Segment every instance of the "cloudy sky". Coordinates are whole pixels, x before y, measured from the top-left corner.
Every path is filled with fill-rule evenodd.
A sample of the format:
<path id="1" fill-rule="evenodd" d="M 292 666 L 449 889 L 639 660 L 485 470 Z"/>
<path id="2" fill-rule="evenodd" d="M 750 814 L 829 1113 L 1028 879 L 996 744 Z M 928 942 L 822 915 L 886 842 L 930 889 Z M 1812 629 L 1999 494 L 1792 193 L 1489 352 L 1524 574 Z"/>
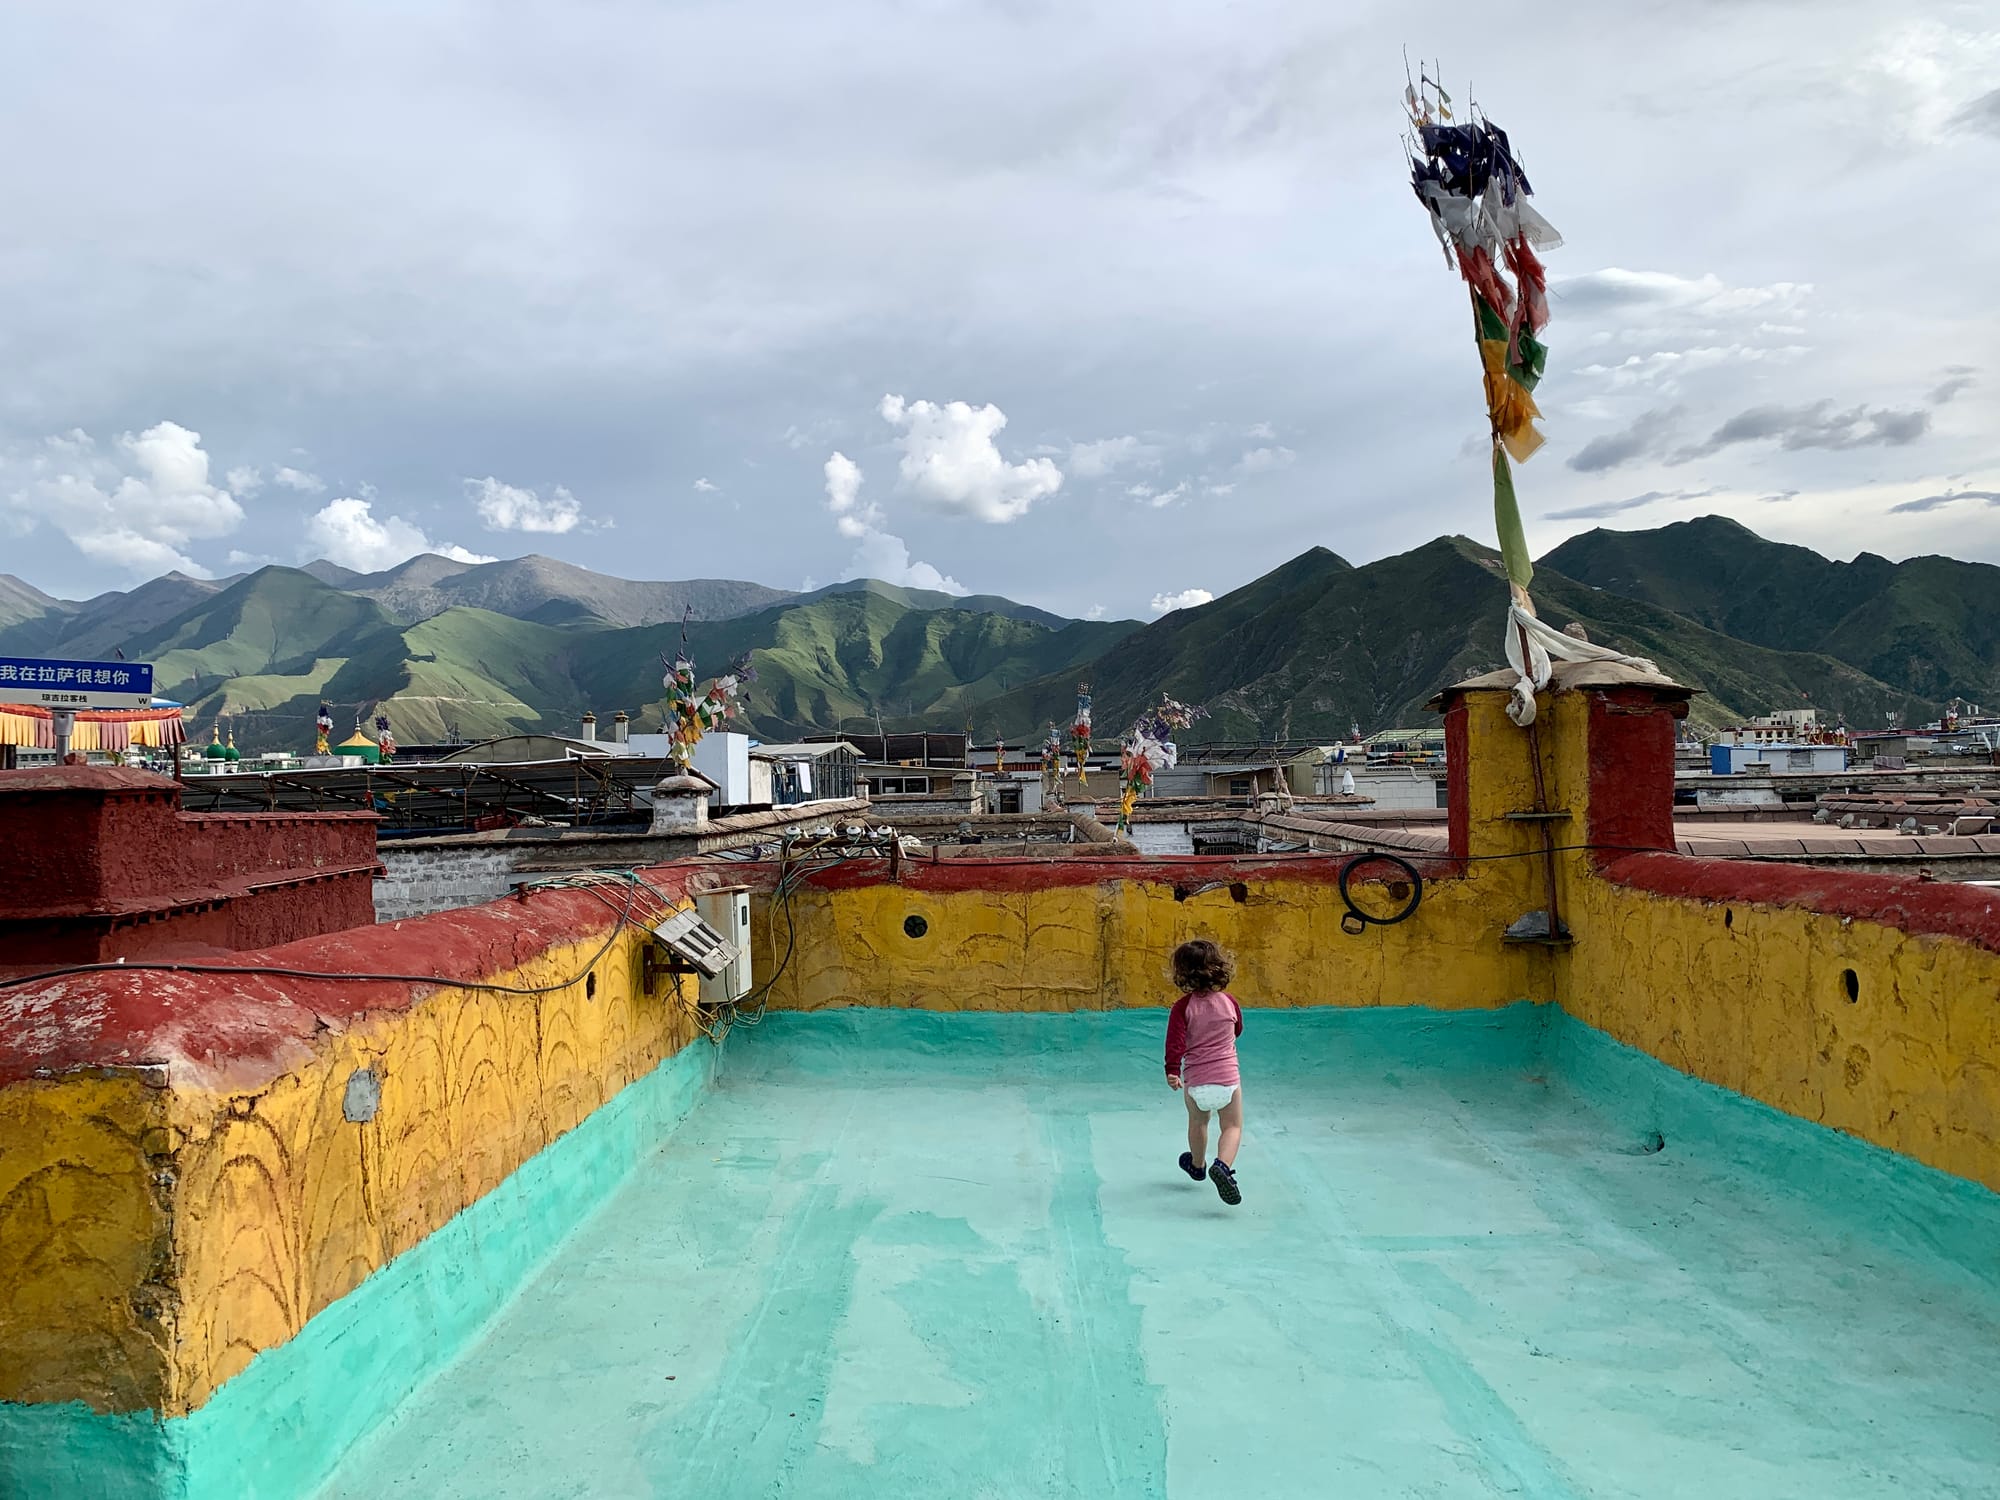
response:
<path id="1" fill-rule="evenodd" d="M 1594 525 L 1647 526 L 1712 511 L 1833 554 L 1942 552 L 2000 562 L 2000 365 L 1990 184 L 2000 173 L 2000 27 L 1989 4 L 1758 0 L 1662 7 L 1541 3 L 1503 28 L 1489 6 L 1294 3 L 600 4 L 175 5 L 17 10 L 0 68 L 0 467 L 0 569 L 74 597 L 179 568 L 216 575 L 319 555 L 371 570 L 426 549 L 489 557 L 541 552 L 628 577 L 736 576 L 786 586 L 859 574 L 1012 596 L 1071 614 L 1145 615 L 1236 586 L 1316 543 L 1363 562 L 1453 531 L 1491 539 L 1478 369 L 1462 287 L 1442 264 L 1399 152 L 1402 49 L 1443 58 L 1445 77 L 1508 129 L 1566 246 L 1554 253 L 1545 449 L 1518 479 L 1535 550 Z"/>

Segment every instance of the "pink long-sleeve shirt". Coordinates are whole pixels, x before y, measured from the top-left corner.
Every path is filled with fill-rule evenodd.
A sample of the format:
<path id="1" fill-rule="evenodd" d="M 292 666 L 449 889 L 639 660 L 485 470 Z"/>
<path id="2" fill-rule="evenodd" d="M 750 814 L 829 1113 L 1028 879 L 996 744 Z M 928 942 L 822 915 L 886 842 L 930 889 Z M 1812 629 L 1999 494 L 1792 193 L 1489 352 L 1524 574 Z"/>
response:
<path id="1" fill-rule="evenodd" d="M 1168 1075 L 1178 1075 L 1185 1086 L 1210 1084 L 1238 1086 L 1240 1077 L 1235 1040 L 1242 1033 L 1243 1022 L 1240 1004 L 1226 992 L 1185 994 L 1171 1009 L 1167 1028 L 1165 1069 Z"/>

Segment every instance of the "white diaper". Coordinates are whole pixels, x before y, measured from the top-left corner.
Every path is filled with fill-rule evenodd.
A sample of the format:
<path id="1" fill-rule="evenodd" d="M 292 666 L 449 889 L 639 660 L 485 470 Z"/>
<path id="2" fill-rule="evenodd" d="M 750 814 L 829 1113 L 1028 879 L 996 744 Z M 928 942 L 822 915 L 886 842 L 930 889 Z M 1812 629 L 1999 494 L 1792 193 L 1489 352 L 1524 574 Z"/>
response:
<path id="1" fill-rule="evenodd" d="M 1237 1092 L 1238 1085 L 1197 1084 L 1189 1086 L 1187 1091 L 1196 1108 L 1206 1113 L 1218 1112 L 1229 1104 Z"/>

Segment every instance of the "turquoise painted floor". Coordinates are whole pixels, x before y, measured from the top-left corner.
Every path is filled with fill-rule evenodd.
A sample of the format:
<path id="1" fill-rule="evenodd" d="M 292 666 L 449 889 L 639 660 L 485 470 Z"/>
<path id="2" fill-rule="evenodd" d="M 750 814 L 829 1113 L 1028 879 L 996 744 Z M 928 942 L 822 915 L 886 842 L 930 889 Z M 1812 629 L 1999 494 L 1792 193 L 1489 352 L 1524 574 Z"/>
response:
<path id="1" fill-rule="evenodd" d="M 703 1497 L 1177 1497 L 1692 1497 L 1758 1500 L 2000 1495 L 2000 1215 L 1993 1199 L 1684 1082 L 1524 1006 L 1496 1016 L 1252 1012 L 1244 1044 L 1248 1124 L 1239 1210 L 1176 1172 L 1184 1118 L 1157 1065 L 1161 1016 L 937 1017 L 900 1013 L 778 1017 L 728 1040 L 719 1086 L 469 1349 L 348 1458 L 325 1497 Z"/>

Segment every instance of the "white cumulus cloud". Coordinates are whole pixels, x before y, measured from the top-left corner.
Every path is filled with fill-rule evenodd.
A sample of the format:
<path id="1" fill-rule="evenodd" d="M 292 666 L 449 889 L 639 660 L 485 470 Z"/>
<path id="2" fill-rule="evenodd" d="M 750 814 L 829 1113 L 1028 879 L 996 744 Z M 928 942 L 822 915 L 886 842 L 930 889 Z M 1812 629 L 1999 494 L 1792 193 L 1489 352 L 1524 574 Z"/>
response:
<path id="1" fill-rule="evenodd" d="M 465 563 L 483 563 L 497 560 L 453 544 L 434 542 L 417 525 L 399 516 L 375 517 L 370 500 L 351 497 L 335 498 L 310 518 L 305 535 L 310 551 L 341 566 L 365 573 L 383 571 L 419 554 L 432 553 Z"/>
<path id="2" fill-rule="evenodd" d="M 842 536 L 854 539 L 862 538 L 878 528 L 884 518 L 876 506 L 859 502 L 859 491 L 864 477 L 859 466 L 837 450 L 829 458 L 823 467 L 829 509 L 836 517 L 836 527 Z"/>
<path id="3" fill-rule="evenodd" d="M 272 478 L 276 484 L 301 493 L 312 494 L 322 493 L 327 487 L 317 475 L 288 466 L 275 469 Z"/>
<path id="4" fill-rule="evenodd" d="M 1162 592 L 1154 595 L 1149 603 L 1151 608 L 1157 615 L 1194 607 L 1211 602 L 1215 596 L 1210 591 L 1200 588 L 1189 588 L 1173 593 Z"/>
<path id="5" fill-rule="evenodd" d="M 717 492 L 721 487 L 704 477 L 696 478 L 691 487 L 695 492 L 704 494 Z"/>
<path id="6" fill-rule="evenodd" d="M 912 494 L 938 510 L 999 525 L 1017 520 L 1037 502 L 1059 491 L 1064 475 L 1051 459 L 1040 457 L 1009 464 L 993 441 L 1008 421 L 1000 409 L 990 404 L 976 407 L 959 400 L 940 405 L 924 400 L 907 402 L 899 395 L 885 395 L 878 409 L 884 420 L 901 429 L 899 477 Z"/>
<path id="7" fill-rule="evenodd" d="M 546 501 L 534 490 L 508 485 L 491 476 L 464 480 L 465 489 L 488 529 L 550 534 L 564 534 L 576 529 L 584 519 L 580 504 L 566 488 L 557 486 Z"/>
<path id="8" fill-rule="evenodd" d="M 902 586 L 927 589 L 963 596 L 969 591 L 954 578 L 944 574 L 930 564 L 912 559 L 902 538 L 872 529 L 863 537 L 852 559 L 841 575 L 843 579 L 870 578 Z"/>
<path id="9" fill-rule="evenodd" d="M 859 543 L 853 557 L 840 576 L 844 579 L 867 577 L 902 586 L 923 588 L 961 595 L 968 592 L 961 584 L 926 562 L 912 560 L 904 540 L 881 529 L 885 518 L 878 507 L 859 498 L 864 476 L 858 465 L 836 450 L 823 465 L 828 510 L 835 516 L 838 533 Z"/>
<path id="10" fill-rule="evenodd" d="M 197 432 L 165 420 L 137 434 L 125 433 L 105 448 L 81 430 L 49 438 L 24 454 L 8 454 L 8 507 L 25 530 L 45 520 L 90 558 L 145 576 L 172 569 L 207 577 L 209 570 L 193 561 L 186 550 L 193 541 L 227 536 L 243 523 L 244 512 L 230 491 L 210 481 L 210 461 Z"/>

